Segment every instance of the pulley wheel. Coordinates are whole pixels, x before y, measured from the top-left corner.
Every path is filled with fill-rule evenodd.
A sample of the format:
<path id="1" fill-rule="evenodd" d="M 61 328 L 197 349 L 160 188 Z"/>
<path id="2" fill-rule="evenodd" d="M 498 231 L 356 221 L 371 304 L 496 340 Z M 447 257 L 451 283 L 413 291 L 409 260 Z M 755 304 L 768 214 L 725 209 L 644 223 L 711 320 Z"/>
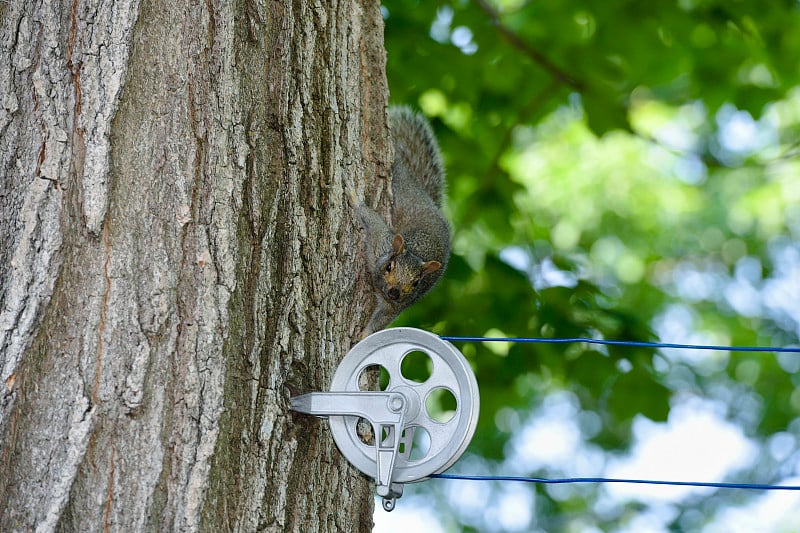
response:
<path id="1" fill-rule="evenodd" d="M 365 381 L 361 373 L 382 366 L 388 376 L 388 384 L 383 391 L 401 393 L 406 399 L 406 415 L 399 452 L 395 462 L 392 481 L 402 483 L 422 480 L 432 474 L 441 472 L 452 466 L 466 449 L 475 431 L 479 413 L 479 393 L 476 379 L 467 361 L 455 346 L 428 332 L 412 328 L 391 328 L 374 333 L 352 348 L 340 363 L 332 379 L 330 391 L 361 391 Z M 377 470 L 375 445 L 364 435 L 365 421 L 356 416 L 331 416 L 329 422 L 334 440 L 341 453 L 362 472 L 374 478 Z M 425 357 L 429 358 L 430 375 L 424 380 L 406 376 L 403 371 L 406 356 L 425 362 Z M 436 396 L 451 396 L 455 401 L 454 410 L 445 414 L 433 412 L 427 406 L 436 403 Z"/>

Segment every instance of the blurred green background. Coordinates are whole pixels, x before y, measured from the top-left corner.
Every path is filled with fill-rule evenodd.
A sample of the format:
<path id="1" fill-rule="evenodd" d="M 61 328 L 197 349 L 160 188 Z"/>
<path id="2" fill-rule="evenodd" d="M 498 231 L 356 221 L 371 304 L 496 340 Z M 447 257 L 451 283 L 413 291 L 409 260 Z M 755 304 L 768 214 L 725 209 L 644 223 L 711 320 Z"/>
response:
<path id="1" fill-rule="evenodd" d="M 394 324 L 420 327 L 443 335 L 575 337 L 684 343 L 797 346 L 800 324 L 800 2 L 755 0 L 721 1 L 428 1 L 394 0 L 383 3 L 391 103 L 412 105 L 429 117 L 443 149 L 449 180 L 448 214 L 454 229 L 454 255 L 442 283 Z M 466 343 L 459 346 L 475 368 L 481 392 L 481 417 L 473 442 L 454 472 L 552 477 L 625 473 L 701 481 L 780 482 L 800 475 L 800 354 L 706 352 L 597 346 Z M 404 506 L 446 531 L 725 531 L 732 512 L 761 505 L 765 494 L 751 491 L 689 490 L 677 493 L 625 492 L 604 485 L 532 486 L 435 480 L 409 486 L 393 517 L 376 510 L 377 531 L 399 527 Z M 709 434 L 694 429 L 684 452 L 670 446 L 636 471 L 624 471 L 642 455 L 649 437 L 679 434 L 699 419 Z M 799 530 L 800 520 L 792 513 L 771 512 L 776 530 Z M 705 471 L 695 466 L 720 459 L 717 470 Z M 725 450 L 742 451 L 725 462 Z"/>

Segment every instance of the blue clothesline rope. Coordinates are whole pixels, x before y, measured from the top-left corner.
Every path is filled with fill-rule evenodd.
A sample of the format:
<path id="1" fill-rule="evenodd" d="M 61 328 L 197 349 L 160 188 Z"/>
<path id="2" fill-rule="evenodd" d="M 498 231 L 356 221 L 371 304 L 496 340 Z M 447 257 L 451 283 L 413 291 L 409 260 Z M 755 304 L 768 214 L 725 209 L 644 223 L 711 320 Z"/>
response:
<path id="1" fill-rule="evenodd" d="M 478 337 L 440 336 L 443 340 L 454 342 L 505 342 L 562 344 L 575 343 L 586 343 L 602 345 L 628 346 L 652 348 L 685 349 L 707 350 L 741 352 L 765 352 L 788 353 L 800 353 L 800 347 L 770 347 L 748 346 L 726 346 L 682 344 L 652 342 L 630 341 L 607 340 L 578 337 L 572 338 L 541 338 L 519 337 Z"/>
<path id="2" fill-rule="evenodd" d="M 587 483 L 613 483 L 682 486 L 720 488 L 725 489 L 770 490 L 800 491 L 800 486 L 794 485 L 783 485 L 763 484 L 708 482 L 676 481 L 638 479 L 605 478 L 601 477 L 573 478 L 559 478 L 551 479 L 514 476 L 485 476 L 450 474 L 431 474 L 430 478 L 479 481 L 510 481 L 540 484 L 564 484 Z"/>
<path id="3" fill-rule="evenodd" d="M 678 481 L 592 477 L 582 478 L 556 478 L 552 479 L 514 476 L 486 476 L 451 474 L 432 474 L 430 478 L 481 481 L 511 481 L 540 484 L 603 483 L 638 484 L 701 487 L 728 489 L 769 490 L 800 491 L 800 486 L 790 485 Z M 628 346 L 667 349 L 689 349 L 740 352 L 757 352 L 800 353 L 800 347 L 724 346 L 631 341 L 605 340 L 580 337 L 570 338 L 493 337 L 473 337 L 441 336 L 443 340 L 454 342 L 505 342 L 561 344 L 576 343 L 587 343 L 601 345 Z"/>
<path id="4" fill-rule="evenodd" d="M 800 491 L 800 486 L 789 485 L 680 481 L 594 477 L 580 478 L 555 478 L 551 479 L 515 476 L 487 476 L 452 474 L 431 474 L 431 478 L 459 480 L 484 481 L 507 481 L 540 484 L 608 483 L 702 487 L 726 489 L 767 490 Z M 475 337 L 441 336 L 442 339 L 451 342 L 504 342 L 561 344 L 576 343 L 587 343 L 601 345 L 626 346 L 666 349 L 685 349 L 744 352 L 800 353 L 800 347 L 725 346 L 715 345 L 703 345 L 594 339 L 581 337 L 567 338 L 496 337 Z"/>

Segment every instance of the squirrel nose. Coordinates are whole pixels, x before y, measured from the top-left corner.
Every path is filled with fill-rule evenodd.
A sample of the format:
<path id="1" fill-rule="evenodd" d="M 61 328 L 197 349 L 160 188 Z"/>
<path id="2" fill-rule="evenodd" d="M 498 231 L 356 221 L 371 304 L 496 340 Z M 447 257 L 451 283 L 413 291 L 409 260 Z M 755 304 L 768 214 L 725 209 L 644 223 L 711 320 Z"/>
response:
<path id="1" fill-rule="evenodd" d="M 399 299 L 400 295 L 400 290 L 394 287 L 388 290 L 388 296 L 391 300 L 395 300 Z"/>

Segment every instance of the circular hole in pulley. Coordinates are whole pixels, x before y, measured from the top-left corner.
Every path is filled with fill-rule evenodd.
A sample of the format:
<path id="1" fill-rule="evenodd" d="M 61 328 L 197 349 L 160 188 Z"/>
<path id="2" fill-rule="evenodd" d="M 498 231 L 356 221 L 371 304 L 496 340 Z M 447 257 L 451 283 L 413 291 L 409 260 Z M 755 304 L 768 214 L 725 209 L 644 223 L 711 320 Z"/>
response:
<path id="1" fill-rule="evenodd" d="M 360 391 L 384 391 L 387 389 L 389 382 L 389 373 L 382 365 L 374 364 L 365 367 L 360 373 L 358 379 L 358 387 Z"/>
<path id="2" fill-rule="evenodd" d="M 406 380 L 418 383 L 423 383 L 431 377 L 433 366 L 432 358 L 427 353 L 420 351 L 411 351 L 404 356 L 401 362 L 400 369 L 402 375 Z"/>
<path id="3" fill-rule="evenodd" d="M 404 447 L 403 441 L 408 437 L 409 432 L 413 432 L 413 437 L 411 440 L 410 451 L 408 454 L 408 461 L 411 462 L 423 460 L 429 453 L 431 445 L 431 437 L 429 432 L 422 426 L 410 426 L 403 430 L 403 437 L 401 440 L 401 447 Z M 403 448 L 399 453 L 406 453 Z"/>
<path id="4" fill-rule="evenodd" d="M 458 404 L 455 396 L 451 390 L 443 387 L 437 387 L 430 392 L 425 401 L 427 414 L 432 420 L 441 423 L 447 423 L 455 416 Z"/>
<path id="5" fill-rule="evenodd" d="M 375 442 L 375 438 L 374 431 L 372 424 L 365 418 L 359 417 L 356 423 L 356 433 L 360 441 L 364 444 L 370 446 L 374 446 Z"/>

